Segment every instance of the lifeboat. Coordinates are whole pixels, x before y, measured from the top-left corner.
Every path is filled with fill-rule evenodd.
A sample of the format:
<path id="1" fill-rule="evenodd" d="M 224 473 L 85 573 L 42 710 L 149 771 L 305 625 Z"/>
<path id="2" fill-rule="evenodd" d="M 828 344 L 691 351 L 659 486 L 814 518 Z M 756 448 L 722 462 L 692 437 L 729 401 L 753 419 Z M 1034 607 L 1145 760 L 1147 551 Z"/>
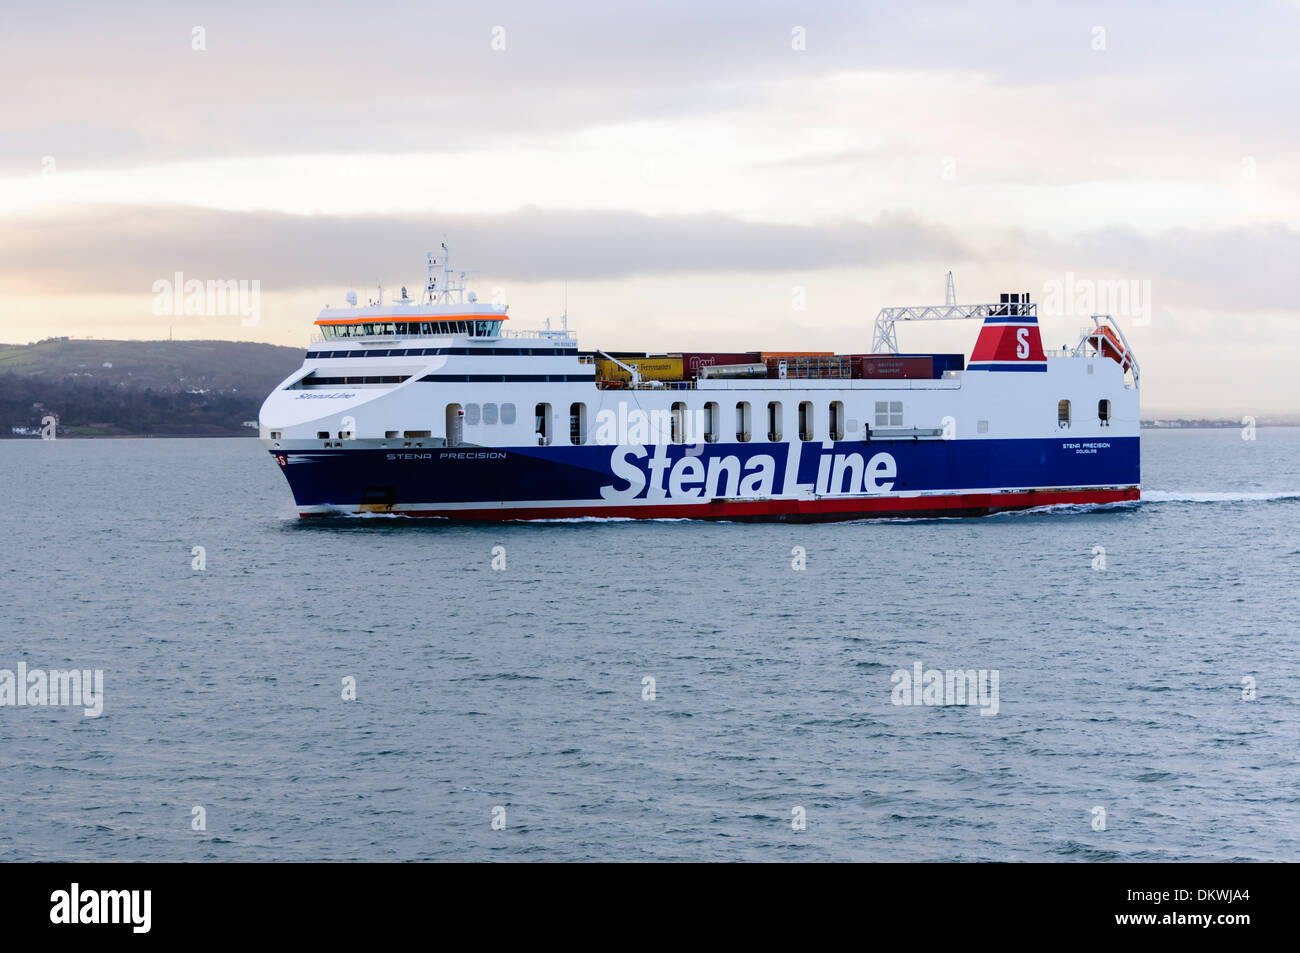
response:
<path id="1" fill-rule="evenodd" d="M 1133 364 L 1127 349 L 1115 330 L 1107 326 L 1100 326 L 1088 336 L 1088 343 L 1093 346 L 1098 353 L 1119 363 L 1124 370 L 1128 370 Z"/>

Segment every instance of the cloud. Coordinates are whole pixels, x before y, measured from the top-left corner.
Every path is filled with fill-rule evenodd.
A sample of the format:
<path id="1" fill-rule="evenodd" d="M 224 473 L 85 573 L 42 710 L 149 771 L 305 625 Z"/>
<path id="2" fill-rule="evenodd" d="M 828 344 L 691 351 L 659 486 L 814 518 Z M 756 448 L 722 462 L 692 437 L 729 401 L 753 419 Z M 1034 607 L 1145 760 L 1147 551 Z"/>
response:
<path id="1" fill-rule="evenodd" d="M 1240 312 L 1264 310 L 1293 313 L 1300 311 L 1300 273 L 1294 265 L 1300 258 L 1300 231 L 1283 224 L 1274 223 L 1210 230 L 1175 228 L 1148 235 L 1131 228 L 1106 228 L 1063 240 L 1031 236 L 1024 241 L 1036 262 L 1052 262 L 1060 269 L 1093 279 L 1151 280 L 1154 307 L 1219 308 L 1229 318 Z"/>
<path id="2" fill-rule="evenodd" d="M 265 211 L 235 212 L 179 206 L 52 205 L 0 223 L 0 283 L 12 294 L 146 294 L 154 281 L 180 271 L 199 279 L 259 279 L 265 292 L 290 292 L 420 280 L 424 252 L 448 240 L 457 264 L 478 268 L 500 281 L 611 281 L 645 276 L 750 275 L 844 269 L 887 272 L 911 266 L 957 267 L 961 278 L 989 287 L 993 281 L 1036 289 L 1071 272 L 1079 279 L 1150 281 L 1155 311 L 1221 309 L 1230 314 L 1257 311 L 1295 314 L 1300 296 L 1300 231 L 1279 223 L 1218 229 L 1172 228 L 1148 235 L 1130 227 L 1104 228 L 1062 238 L 1016 229 L 957 228 L 903 217 L 809 225 L 755 222 L 713 213 L 655 216 L 629 211 L 521 209 L 503 214 L 312 216 Z"/>
<path id="3" fill-rule="evenodd" d="M 1004 0 L 980 4 L 830 3 L 810 7 L 783 3 L 663 1 L 639 7 L 595 2 L 452 4 L 377 2 L 361 8 L 338 2 L 200 5 L 154 2 L 102 7 L 53 1 L 5 11 L 10 42 L 0 72 L 7 92 L 0 110 L 0 168 L 18 173 L 36 168 L 42 155 L 56 155 L 67 168 L 173 161 L 183 158 L 379 149 L 393 152 L 467 149 L 638 119 L 707 115 L 760 102 L 773 84 L 849 72 L 960 72 L 1015 88 L 1061 87 L 1090 135 L 1113 135 L 1117 120 L 1167 138 L 1171 124 L 1198 131 L 1213 114 L 1216 136 L 1294 138 L 1276 119 L 1277 107 L 1300 92 L 1291 49 L 1297 11 L 1281 7 L 1244 9 L 1229 16 L 1195 16 L 1186 4 L 1032 4 Z M 1009 115 L 993 135 L 1009 136 L 1025 118 Z M 806 50 L 792 50 L 792 30 L 806 30 Z M 1093 30 L 1104 28 L 1106 50 L 1094 50 Z M 204 50 L 194 50 L 194 29 L 202 29 Z M 1261 151 L 1279 152 L 1274 142 L 1259 142 Z M 505 49 L 492 49 L 498 27 Z"/>
<path id="4" fill-rule="evenodd" d="M 259 279 L 265 291 L 290 291 L 422 276 L 423 253 L 449 238 L 456 263 L 487 269 L 495 278 L 520 281 L 613 279 L 650 275 L 809 270 L 921 260 L 947 261 L 969 257 L 969 251 L 945 228 L 900 218 L 811 226 L 750 222 L 713 213 L 658 217 L 632 212 L 523 209 L 501 215 L 301 216 L 275 212 L 232 212 L 176 206 L 76 206 L 42 209 L 39 214 L 9 219 L 0 229 L 0 283 L 23 293 L 142 293 L 177 270 L 199 279 Z"/>

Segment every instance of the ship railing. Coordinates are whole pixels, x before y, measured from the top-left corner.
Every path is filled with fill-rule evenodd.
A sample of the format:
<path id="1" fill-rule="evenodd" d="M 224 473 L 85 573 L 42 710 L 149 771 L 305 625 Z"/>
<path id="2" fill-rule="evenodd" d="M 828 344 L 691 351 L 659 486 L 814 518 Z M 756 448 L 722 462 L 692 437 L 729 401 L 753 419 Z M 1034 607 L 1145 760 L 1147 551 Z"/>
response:
<path id="1" fill-rule="evenodd" d="M 675 391 L 696 389 L 696 381 L 692 380 L 684 381 L 668 381 L 644 380 L 637 384 L 633 384 L 626 380 L 598 380 L 597 384 L 601 389 L 612 390 L 636 390 L 640 391 L 653 390 L 671 390 Z"/>
<path id="2" fill-rule="evenodd" d="M 557 340 L 576 340 L 576 333 L 568 330 L 549 330 L 545 329 L 535 330 L 500 330 L 499 335 L 505 338 L 523 338 Z"/>
<path id="3" fill-rule="evenodd" d="M 1140 389 L 1140 365 L 1125 334 L 1113 317 L 1108 314 L 1092 314 L 1093 327 L 1081 328 L 1081 339 L 1071 353 L 1075 356 L 1094 357 L 1103 354 L 1100 342 L 1102 330 L 1106 328 L 1112 330 L 1118 339 L 1120 360 L 1121 366 L 1126 368 L 1132 376 L 1132 389 Z M 1115 344 L 1112 338 L 1111 345 Z"/>
<path id="4" fill-rule="evenodd" d="M 686 390 L 695 389 L 696 381 L 665 381 L 643 380 L 634 388 L 629 389 L 646 390 Z"/>

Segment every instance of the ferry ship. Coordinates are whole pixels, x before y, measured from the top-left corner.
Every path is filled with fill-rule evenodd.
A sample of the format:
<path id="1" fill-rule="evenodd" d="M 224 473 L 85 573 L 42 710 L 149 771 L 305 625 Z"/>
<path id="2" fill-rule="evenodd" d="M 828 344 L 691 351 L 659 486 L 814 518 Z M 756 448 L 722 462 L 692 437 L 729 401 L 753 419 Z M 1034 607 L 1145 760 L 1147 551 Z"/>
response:
<path id="1" fill-rule="evenodd" d="M 1120 327 L 1107 315 L 1095 315 L 1074 346 L 1044 351 L 1035 305 L 1027 293 L 1003 293 L 995 303 L 957 306 L 950 281 L 945 305 L 882 309 L 870 353 L 637 353 L 581 349 L 569 328 L 509 331 L 507 307 L 480 301 L 450 264 L 445 246 L 428 256 L 421 296 L 374 301 L 321 311 L 304 363 L 269 395 L 260 411 L 259 437 L 284 473 L 301 517 L 375 513 L 490 521 L 597 517 L 791 521 L 968 516 L 1062 504 L 1103 504 L 1139 499 L 1139 365 Z M 981 319 L 982 325 L 968 362 L 963 354 L 900 354 L 897 321 Z"/>

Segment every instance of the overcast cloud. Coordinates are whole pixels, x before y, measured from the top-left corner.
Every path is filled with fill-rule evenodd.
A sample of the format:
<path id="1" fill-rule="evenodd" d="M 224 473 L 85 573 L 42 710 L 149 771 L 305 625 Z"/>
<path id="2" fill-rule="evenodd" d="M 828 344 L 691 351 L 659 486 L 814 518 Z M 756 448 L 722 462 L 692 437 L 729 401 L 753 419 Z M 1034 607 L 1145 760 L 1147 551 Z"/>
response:
<path id="1" fill-rule="evenodd" d="M 683 303 L 646 279 L 680 278 L 709 303 L 748 302 L 756 275 L 818 284 L 807 315 L 764 311 L 726 318 L 774 341 L 802 327 L 828 345 L 843 314 L 936 297 L 948 267 L 977 298 L 1005 285 L 1034 292 L 1065 276 L 1150 282 L 1154 322 L 1138 331 L 1153 402 L 1190 410 L 1223 403 L 1212 391 L 1230 365 L 1232 398 L 1265 413 L 1296 412 L 1300 399 L 1294 367 L 1299 310 L 1300 132 L 1292 114 L 1300 95 L 1300 3 L 1090 3 L 705 3 L 670 0 L 639 7 L 594 3 L 234 3 L 38 4 L 4 11 L 0 117 L 0 340 L 23 341 L 60 333 L 149 334 L 131 310 L 160 276 L 259 280 L 286 312 L 263 334 L 281 344 L 345 287 L 418 280 L 421 254 L 447 238 L 457 261 L 493 279 L 537 288 L 568 281 L 578 302 L 594 295 L 649 335 Z M 1216 319 L 1235 328 L 1213 351 L 1191 346 Z"/>

